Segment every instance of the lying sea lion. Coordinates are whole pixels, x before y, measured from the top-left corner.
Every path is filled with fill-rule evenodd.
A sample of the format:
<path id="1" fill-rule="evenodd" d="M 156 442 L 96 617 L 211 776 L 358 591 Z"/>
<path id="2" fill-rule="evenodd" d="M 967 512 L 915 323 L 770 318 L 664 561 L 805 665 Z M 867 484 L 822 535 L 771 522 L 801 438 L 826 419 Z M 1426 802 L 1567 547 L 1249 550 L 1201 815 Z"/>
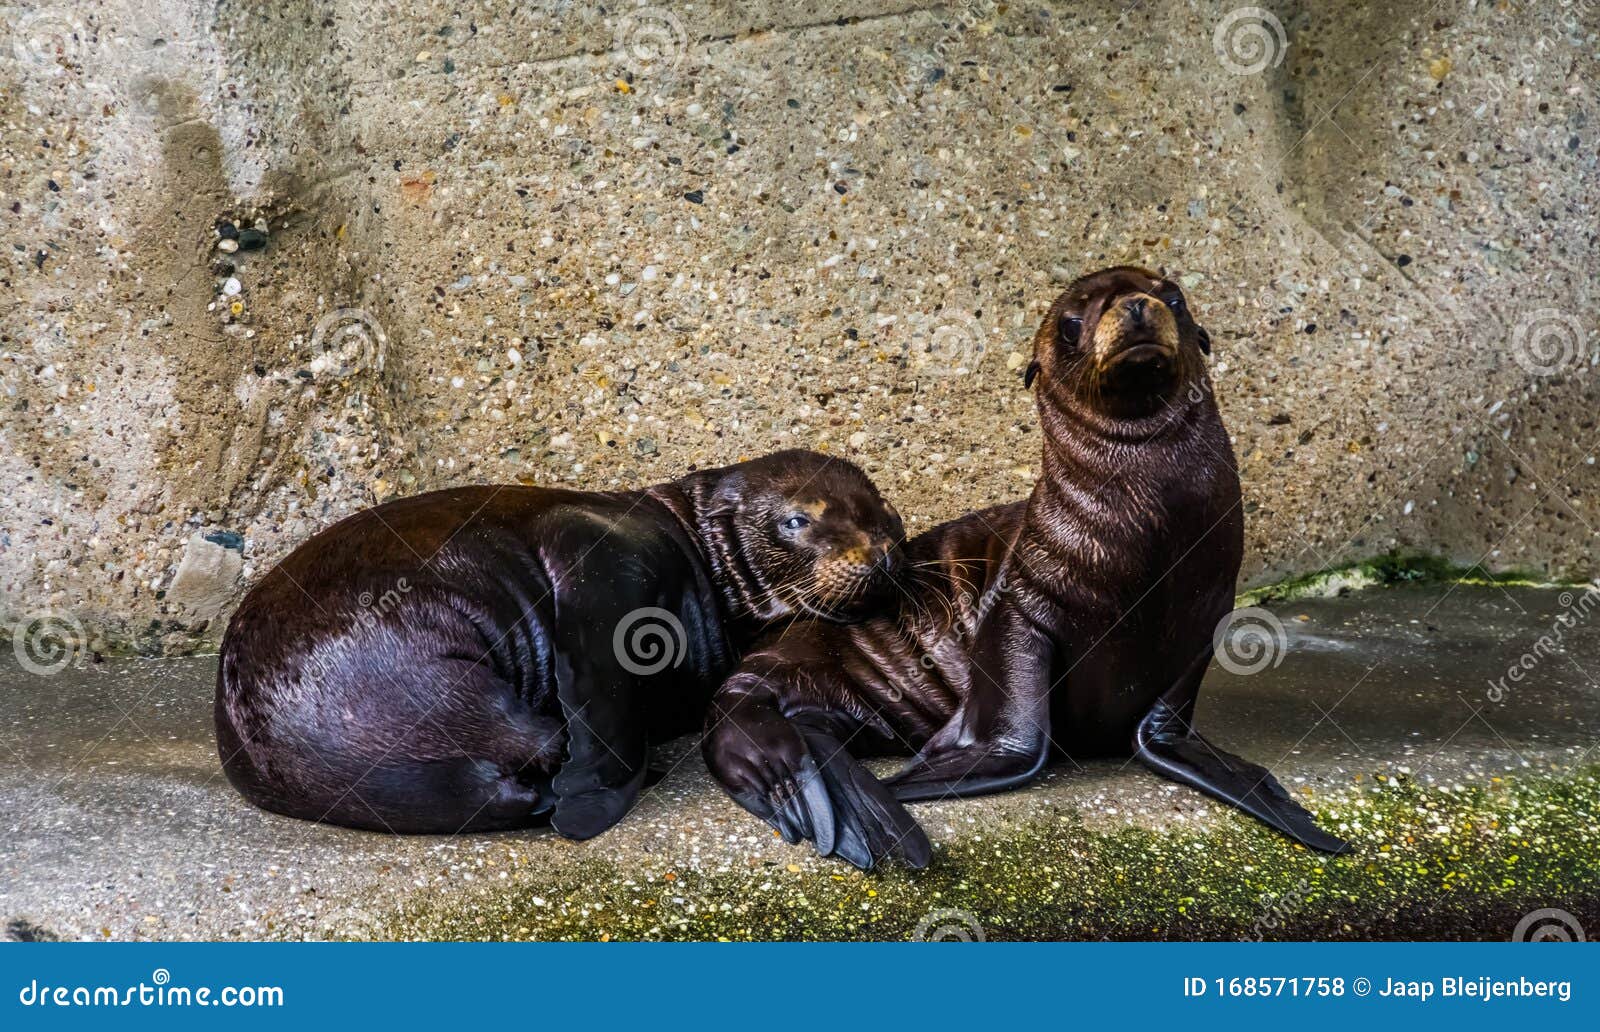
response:
<path id="1" fill-rule="evenodd" d="M 805 839 L 864 868 L 896 854 L 914 865 L 929 852 L 926 839 L 901 803 L 1004 790 L 1034 779 L 1054 746 L 1073 757 L 1132 755 L 1158 773 L 1209 793 L 1316 849 L 1339 853 L 1347 844 L 1323 832 L 1265 769 L 1210 745 L 1191 726 L 1195 701 L 1213 650 L 1213 631 L 1232 608 L 1242 551 L 1241 495 L 1234 457 L 1204 366 L 1210 343 L 1174 281 L 1142 268 L 1116 267 L 1082 277 L 1057 298 L 1040 328 L 1025 383 L 1036 389 L 1044 442 L 1042 474 L 1028 500 L 975 513 L 925 532 L 905 544 L 910 583 L 890 611 L 847 627 L 807 621 L 756 645 L 714 697 L 702 748 L 710 768 L 735 799 L 793 841 Z M 885 784 L 874 779 L 853 756 L 915 753 L 912 764 Z"/>
<path id="2" fill-rule="evenodd" d="M 762 625 L 799 614 L 837 620 L 879 604 L 896 565 L 903 526 L 864 473 L 848 462 L 807 451 L 786 451 L 636 492 L 593 493 L 519 486 L 465 487 L 384 503 L 343 520 L 302 544 L 249 592 L 229 624 L 222 647 L 215 706 L 218 745 L 226 775 L 247 800 L 274 812 L 353 827 L 415 833 L 484 831 L 550 822 L 564 836 L 587 839 L 611 826 L 632 807 L 646 775 L 648 746 L 695 730 L 713 689 Z"/>

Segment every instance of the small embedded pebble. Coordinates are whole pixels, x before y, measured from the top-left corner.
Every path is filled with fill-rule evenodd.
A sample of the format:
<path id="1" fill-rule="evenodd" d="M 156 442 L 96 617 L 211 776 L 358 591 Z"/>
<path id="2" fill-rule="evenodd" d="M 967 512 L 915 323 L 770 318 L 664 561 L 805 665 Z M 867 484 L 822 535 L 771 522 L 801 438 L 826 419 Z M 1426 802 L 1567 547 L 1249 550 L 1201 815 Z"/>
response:
<path id="1" fill-rule="evenodd" d="M 242 290 L 242 285 L 237 278 L 231 277 L 224 282 L 222 289 L 223 294 L 230 297 L 238 295 Z"/>
<path id="2" fill-rule="evenodd" d="M 261 230 L 253 228 L 240 232 L 237 245 L 245 251 L 264 249 L 267 243 L 267 234 Z"/>
<path id="3" fill-rule="evenodd" d="M 224 253 L 231 253 L 236 252 L 239 248 L 239 243 L 236 239 L 230 238 L 225 238 L 218 241 L 217 248 Z"/>

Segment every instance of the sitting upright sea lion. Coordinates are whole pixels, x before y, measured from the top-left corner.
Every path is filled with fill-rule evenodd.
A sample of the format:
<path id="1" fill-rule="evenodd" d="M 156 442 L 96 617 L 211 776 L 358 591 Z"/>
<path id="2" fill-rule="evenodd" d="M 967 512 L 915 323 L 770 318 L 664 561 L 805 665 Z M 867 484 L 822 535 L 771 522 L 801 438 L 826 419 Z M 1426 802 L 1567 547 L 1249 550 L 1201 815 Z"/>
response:
<path id="1" fill-rule="evenodd" d="M 1347 845 L 1322 831 L 1267 770 L 1212 746 L 1194 731 L 1191 716 L 1219 622 L 1231 611 L 1242 554 L 1241 494 L 1234 457 L 1205 370 L 1210 338 L 1194 319 L 1177 284 L 1147 269 L 1116 266 L 1078 279 L 1055 301 L 1039 330 L 1025 383 L 1036 388 L 1044 442 L 1042 474 L 1028 500 L 975 513 L 925 532 L 905 544 L 910 581 L 896 608 L 855 625 L 802 623 L 756 645 L 714 697 L 702 746 L 710 768 L 737 801 L 785 834 L 866 867 L 897 853 L 915 866 L 929 845 L 901 802 L 992 792 L 1024 784 L 1039 773 L 1053 744 L 1070 756 L 1126 756 L 1238 807 L 1313 848 L 1340 853 Z M 878 782 L 852 756 L 913 753 L 913 763 L 886 784 Z"/>
<path id="2" fill-rule="evenodd" d="M 878 604 L 892 574 L 904 528 L 864 473 L 848 462 L 805 451 L 787 451 L 635 492 L 592 493 L 519 486 L 461 487 L 385 503 L 339 522 L 302 544 L 244 598 L 223 639 L 215 706 L 218 745 L 228 778 L 246 798 L 265 809 L 301 818 L 393 832 L 446 833 L 517 828 L 549 820 L 563 836 L 586 839 L 610 827 L 630 809 L 646 776 L 648 746 L 695 730 L 712 691 L 762 624 L 801 614 L 836 620 Z"/>

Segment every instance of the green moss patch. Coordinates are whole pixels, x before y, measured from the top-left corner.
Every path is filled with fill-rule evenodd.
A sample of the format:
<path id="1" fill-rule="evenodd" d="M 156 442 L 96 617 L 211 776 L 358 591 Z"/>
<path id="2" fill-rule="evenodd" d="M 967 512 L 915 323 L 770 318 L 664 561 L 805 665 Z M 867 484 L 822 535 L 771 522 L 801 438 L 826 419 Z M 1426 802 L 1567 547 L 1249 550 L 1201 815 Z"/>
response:
<path id="1" fill-rule="evenodd" d="M 1514 570 L 1491 572 L 1480 566 L 1463 566 L 1434 555 L 1392 553 L 1249 590 L 1238 596 L 1237 606 L 1267 605 L 1307 598 L 1331 597 L 1366 588 L 1411 583 L 1456 583 L 1475 586 L 1491 585 L 1537 587 L 1573 586 L 1579 582 L 1553 581 L 1546 575 L 1533 571 Z"/>
<path id="2" fill-rule="evenodd" d="M 417 894 L 377 926 L 381 935 L 398 938 L 679 940 L 726 939 L 901 940 L 936 932 L 990 939 L 1509 938 L 1519 918 L 1532 910 L 1556 906 L 1600 927 L 1600 766 L 1571 771 L 1493 780 L 1483 785 L 1426 784 L 1406 778 L 1365 779 L 1334 799 L 1310 800 L 1321 820 L 1357 845 L 1355 855 L 1331 859 L 1306 851 L 1241 814 L 1223 813 L 1202 833 L 1090 827 L 1074 810 L 1046 805 L 937 850 L 934 864 L 922 873 L 895 869 L 869 875 L 813 856 L 790 864 L 754 860 L 749 868 L 703 871 L 663 866 L 632 869 L 587 860 L 550 875 L 531 867 L 513 871 L 492 890 L 470 890 L 445 897 Z"/>

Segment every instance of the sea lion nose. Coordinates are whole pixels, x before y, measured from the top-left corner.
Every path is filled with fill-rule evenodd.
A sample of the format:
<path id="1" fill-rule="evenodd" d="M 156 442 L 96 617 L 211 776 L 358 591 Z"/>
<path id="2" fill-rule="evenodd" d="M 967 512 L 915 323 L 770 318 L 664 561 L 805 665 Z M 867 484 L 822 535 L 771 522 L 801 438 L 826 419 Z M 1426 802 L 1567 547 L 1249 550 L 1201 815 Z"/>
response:
<path id="1" fill-rule="evenodd" d="M 1129 320 L 1136 325 L 1142 325 L 1146 320 L 1148 299 L 1142 296 L 1134 298 L 1127 306 Z"/>

